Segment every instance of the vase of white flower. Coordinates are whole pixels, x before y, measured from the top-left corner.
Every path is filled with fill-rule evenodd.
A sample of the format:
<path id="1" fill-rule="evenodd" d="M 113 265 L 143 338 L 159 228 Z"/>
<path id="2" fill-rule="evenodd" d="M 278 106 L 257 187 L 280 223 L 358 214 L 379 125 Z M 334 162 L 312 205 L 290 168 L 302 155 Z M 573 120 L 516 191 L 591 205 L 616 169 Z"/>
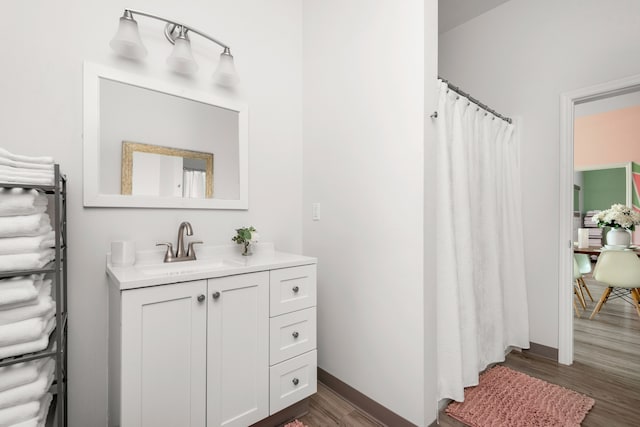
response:
<path id="1" fill-rule="evenodd" d="M 630 232 L 634 230 L 636 225 L 640 225 L 640 213 L 627 206 L 620 204 L 613 204 L 611 208 L 600 212 L 593 216 L 593 221 L 600 227 L 611 227 L 611 229 L 606 235 L 607 244 L 611 246 L 622 247 L 628 247 L 631 243 L 631 234 Z"/>

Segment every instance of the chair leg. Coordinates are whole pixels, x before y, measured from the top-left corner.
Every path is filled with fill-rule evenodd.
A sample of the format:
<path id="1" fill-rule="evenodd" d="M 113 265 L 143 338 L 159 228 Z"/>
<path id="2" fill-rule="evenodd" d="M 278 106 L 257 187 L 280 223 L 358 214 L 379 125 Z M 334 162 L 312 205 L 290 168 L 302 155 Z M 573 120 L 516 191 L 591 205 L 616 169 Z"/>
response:
<path id="1" fill-rule="evenodd" d="M 594 300 L 590 291 L 586 284 L 586 283 L 583 277 L 582 277 L 578 279 L 580 282 L 581 286 L 587 293 L 591 301 L 594 302 Z"/>
<path id="2" fill-rule="evenodd" d="M 639 289 L 631 289 L 631 295 L 634 302 L 634 305 L 639 316 L 640 316 L 640 292 L 637 290 Z"/>
<path id="3" fill-rule="evenodd" d="M 578 298 L 579 301 L 583 309 L 586 309 L 586 302 L 584 298 L 584 296 L 580 287 L 580 286 L 576 280 L 576 284 L 574 286 L 574 292 Z"/>
<path id="4" fill-rule="evenodd" d="M 578 307 L 574 298 L 573 302 L 573 306 L 577 317 L 579 318 L 581 317 L 579 312 Z"/>
<path id="5" fill-rule="evenodd" d="M 607 300 L 609 296 L 612 291 L 612 287 L 608 287 L 603 293 L 601 297 L 593 311 L 590 317 L 591 320 L 600 310 L 602 306 Z"/>

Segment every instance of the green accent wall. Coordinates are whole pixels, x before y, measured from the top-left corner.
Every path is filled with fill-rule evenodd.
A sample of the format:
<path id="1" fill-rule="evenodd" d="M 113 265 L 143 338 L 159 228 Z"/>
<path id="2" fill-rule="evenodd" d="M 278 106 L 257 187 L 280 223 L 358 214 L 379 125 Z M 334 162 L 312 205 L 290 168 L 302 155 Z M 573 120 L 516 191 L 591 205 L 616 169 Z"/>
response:
<path id="1" fill-rule="evenodd" d="M 573 202 L 574 207 L 573 211 L 580 211 L 579 201 L 580 197 L 580 190 L 574 188 L 574 199 L 573 197 L 574 203 Z"/>
<path id="2" fill-rule="evenodd" d="M 626 187 L 625 183 L 626 177 L 626 172 L 625 168 L 613 168 L 609 169 L 586 171 L 583 172 L 583 202 L 585 211 L 596 210 L 602 210 L 610 208 L 614 203 L 626 204 Z"/>

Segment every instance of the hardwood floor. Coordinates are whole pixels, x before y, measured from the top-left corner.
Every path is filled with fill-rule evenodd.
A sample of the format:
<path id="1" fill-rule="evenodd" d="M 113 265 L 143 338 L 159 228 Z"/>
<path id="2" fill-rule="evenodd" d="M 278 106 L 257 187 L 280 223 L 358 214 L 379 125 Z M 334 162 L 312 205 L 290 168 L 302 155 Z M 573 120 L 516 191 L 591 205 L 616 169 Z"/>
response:
<path id="1" fill-rule="evenodd" d="M 608 301 L 592 321 L 588 319 L 605 287 L 587 277 L 586 282 L 596 302 L 592 302 L 586 296 L 587 308 L 581 314 L 581 318 L 574 318 L 574 340 L 575 360 L 572 366 L 559 365 L 555 362 L 529 354 L 512 352 L 503 365 L 527 374 L 585 394 L 595 399 L 596 403 L 582 423 L 582 427 L 640 427 L 640 318 L 631 305 L 619 299 Z M 309 427 L 341 426 L 352 427 L 379 427 L 383 425 L 350 404 L 319 382 L 318 393 L 311 397 L 309 414 L 299 419 Z M 442 411 L 439 415 L 440 427 L 465 427 Z"/>
<path id="2" fill-rule="evenodd" d="M 640 382 L 640 318 L 632 305 L 618 298 L 606 302 L 599 313 L 592 320 L 588 320 L 598 300 L 606 287 L 587 276 L 586 282 L 596 302 L 592 302 L 586 297 L 587 308 L 581 312 L 581 318 L 574 318 L 574 359 L 594 368 L 605 370 L 611 374 L 619 377 L 632 378 Z"/>
<path id="3" fill-rule="evenodd" d="M 332 426 L 349 427 L 383 427 L 383 425 L 336 394 L 322 383 L 318 383 L 318 392 L 311 397 L 310 402 L 310 410 L 308 414 L 302 417 L 298 419 L 309 427 L 328 427 Z"/>

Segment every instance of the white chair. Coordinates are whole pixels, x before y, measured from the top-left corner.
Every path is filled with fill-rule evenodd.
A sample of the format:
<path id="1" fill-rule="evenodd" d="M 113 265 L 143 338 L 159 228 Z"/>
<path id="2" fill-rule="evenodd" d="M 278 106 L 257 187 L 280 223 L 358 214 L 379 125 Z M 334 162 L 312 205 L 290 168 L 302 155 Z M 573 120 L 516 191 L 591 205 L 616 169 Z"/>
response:
<path id="1" fill-rule="evenodd" d="M 599 256 L 593 274 L 594 279 L 608 285 L 602 295 L 590 317 L 591 320 L 600 310 L 605 302 L 611 298 L 621 298 L 633 304 L 640 317 L 640 260 L 634 251 L 603 251 Z"/>
<path id="2" fill-rule="evenodd" d="M 574 254 L 574 257 L 577 263 L 579 268 L 580 276 L 577 280 L 579 288 L 581 292 L 583 301 L 585 299 L 583 289 L 593 303 L 594 300 L 588 288 L 584 279 L 584 275 L 591 273 L 592 269 L 591 264 L 591 260 L 587 254 Z"/>
<path id="3" fill-rule="evenodd" d="M 574 293 L 581 305 L 584 310 L 586 308 L 586 304 L 584 300 L 584 296 L 582 294 L 578 280 L 582 276 L 580 272 L 578 264 L 575 258 L 574 259 L 573 275 L 574 281 Z M 576 303 L 574 299 L 573 304 L 574 308 L 577 317 L 581 317 Z"/>

